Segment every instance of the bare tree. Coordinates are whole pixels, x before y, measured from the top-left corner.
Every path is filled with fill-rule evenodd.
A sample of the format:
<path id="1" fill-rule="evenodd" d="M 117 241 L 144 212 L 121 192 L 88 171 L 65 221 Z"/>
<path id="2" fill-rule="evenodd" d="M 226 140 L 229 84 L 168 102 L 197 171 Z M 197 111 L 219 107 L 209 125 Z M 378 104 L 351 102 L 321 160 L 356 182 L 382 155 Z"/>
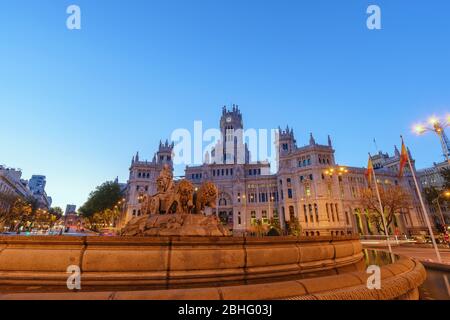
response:
<path id="1" fill-rule="evenodd" d="M 368 211 L 369 220 L 376 226 L 379 233 L 385 233 L 382 218 L 383 213 L 386 220 L 386 226 L 388 230 L 394 221 L 396 214 L 402 214 L 412 206 L 412 196 L 399 186 L 386 186 L 379 188 L 380 196 L 384 212 L 381 212 L 379 201 L 375 190 L 369 188 L 362 191 L 360 201 L 361 205 Z"/>

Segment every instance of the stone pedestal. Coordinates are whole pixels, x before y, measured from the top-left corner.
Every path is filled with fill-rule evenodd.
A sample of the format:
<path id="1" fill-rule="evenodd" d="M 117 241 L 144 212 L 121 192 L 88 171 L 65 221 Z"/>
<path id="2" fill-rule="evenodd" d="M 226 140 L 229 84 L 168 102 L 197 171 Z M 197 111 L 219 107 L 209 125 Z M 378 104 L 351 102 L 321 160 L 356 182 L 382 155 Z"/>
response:
<path id="1" fill-rule="evenodd" d="M 231 236 L 230 232 L 224 228 L 224 227 L 216 216 L 207 216 L 200 214 L 173 214 L 169 215 L 162 215 L 144 216 L 133 220 L 123 229 L 122 236 L 207 236 Z"/>

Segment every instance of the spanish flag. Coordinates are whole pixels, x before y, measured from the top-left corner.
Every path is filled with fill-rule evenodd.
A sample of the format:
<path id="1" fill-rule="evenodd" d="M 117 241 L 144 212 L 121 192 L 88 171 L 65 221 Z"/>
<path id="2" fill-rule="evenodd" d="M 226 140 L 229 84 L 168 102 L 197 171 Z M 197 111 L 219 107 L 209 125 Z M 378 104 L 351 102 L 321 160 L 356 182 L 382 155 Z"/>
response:
<path id="1" fill-rule="evenodd" d="M 402 177 L 404 172 L 404 169 L 408 161 L 408 151 L 403 141 L 402 144 L 402 148 L 400 157 L 399 172 L 399 177 Z"/>
<path id="2" fill-rule="evenodd" d="M 369 187 L 371 186 L 372 182 L 372 181 L 374 170 L 373 164 L 371 156 L 369 156 L 368 166 L 367 167 L 366 176 L 368 183 Z"/>

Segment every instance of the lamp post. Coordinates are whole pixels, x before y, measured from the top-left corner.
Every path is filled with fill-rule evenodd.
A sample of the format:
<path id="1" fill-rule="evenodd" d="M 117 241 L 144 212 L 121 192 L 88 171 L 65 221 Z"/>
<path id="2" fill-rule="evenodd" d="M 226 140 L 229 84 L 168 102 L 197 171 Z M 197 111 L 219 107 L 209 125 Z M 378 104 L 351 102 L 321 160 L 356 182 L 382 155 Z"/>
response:
<path id="1" fill-rule="evenodd" d="M 244 220 L 244 238 L 247 234 L 247 206 L 246 199 L 246 195 L 245 193 L 242 197 L 244 204 L 244 216 L 243 214 Z"/>
<path id="2" fill-rule="evenodd" d="M 448 139 L 445 133 L 445 128 L 449 127 L 450 125 L 448 121 L 441 121 L 438 117 L 432 116 L 428 121 L 428 125 L 423 124 L 419 124 L 415 125 L 414 130 L 416 134 L 421 135 L 427 132 L 433 132 L 439 137 L 443 153 L 447 161 L 450 165 L 450 160 L 449 147 L 450 147 Z"/>

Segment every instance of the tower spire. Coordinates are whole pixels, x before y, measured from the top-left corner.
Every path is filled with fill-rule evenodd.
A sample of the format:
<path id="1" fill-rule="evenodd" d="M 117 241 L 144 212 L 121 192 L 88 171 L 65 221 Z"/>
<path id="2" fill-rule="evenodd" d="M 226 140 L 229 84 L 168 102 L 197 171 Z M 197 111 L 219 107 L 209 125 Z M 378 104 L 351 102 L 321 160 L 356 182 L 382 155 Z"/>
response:
<path id="1" fill-rule="evenodd" d="M 315 139 L 314 138 L 312 133 L 310 133 L 310 145 L 315 145 L 316 143 Z"/>

